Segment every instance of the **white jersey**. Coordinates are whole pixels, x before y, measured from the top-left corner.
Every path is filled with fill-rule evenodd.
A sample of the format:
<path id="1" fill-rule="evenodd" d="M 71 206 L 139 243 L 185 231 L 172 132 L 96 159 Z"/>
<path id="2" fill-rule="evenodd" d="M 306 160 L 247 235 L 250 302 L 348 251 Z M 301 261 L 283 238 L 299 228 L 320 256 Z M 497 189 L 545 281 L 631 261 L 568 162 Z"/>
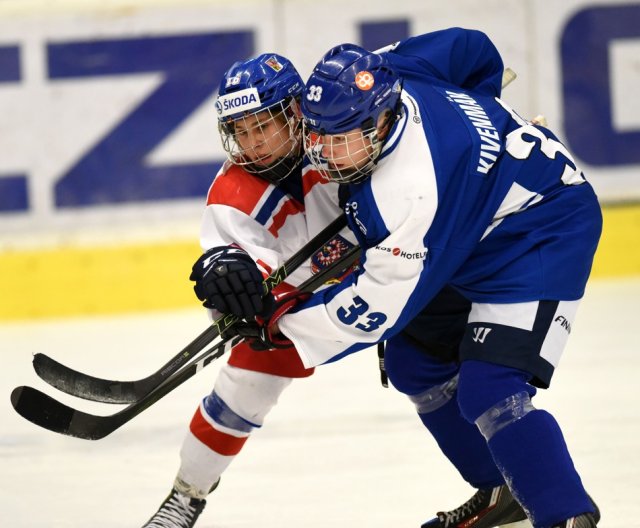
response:
<path id="1" fill-rule="evenodd" d="M 338 185 L 323 179 L 307 162 L 303 165 L 302 176 L 294 174 L 281 184 L 275 185 L 226 161 L 215 178 L 209 190 L 201 227 L 201 246 L 205 251 L 213 247 L 236 244 L 243 248 L 254 260 L 265 276 L 271 273 L 298 251 L 316 234 L 341 213 L 338 203 Z M 308 261 L 288 277 L 287 284 L 297 286 L 311 275 L 311 262 Z M 350 240 L 356 241 L 346 227 L 343 235 Z"/>

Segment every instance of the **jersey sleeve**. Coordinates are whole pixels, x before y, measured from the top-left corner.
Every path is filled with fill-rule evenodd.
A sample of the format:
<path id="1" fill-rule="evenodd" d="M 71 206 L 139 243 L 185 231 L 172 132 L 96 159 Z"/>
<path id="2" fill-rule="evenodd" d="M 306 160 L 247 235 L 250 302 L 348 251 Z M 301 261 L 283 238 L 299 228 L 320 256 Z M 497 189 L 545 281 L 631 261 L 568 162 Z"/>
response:
<path id="1" fill-rule="evenodd" d="M 437 185 L 429 148 L 421 129 L 409 136 L 405 135 L 396 152 L 382 161 L 374 176 L 364 183 L 360 191 L 369 206 L 366 212 L 351 213 L 357 226 L 358 213 L 369 215 L 361 219 L 366 227 L 376 226 L 380 233 L 376 244 L 366 249 L 359 273 L 350 276 L 341 283 L 316 293 L 295 311 L 284 316 L 279 322 L 280 329 L 295 345 L 306 367 L 314 366 L 337 359 L 387 338 L 401 330 L 411 317 L 411 311 L 416 306 L 409 301 L 419 290 L 421 282 L 426 279 L 428 258 L 424 240 L 436 211 L 438 201 Z M 404 182 L 402 189 L 397 186 L 398 180 Z"/>
<path id="2" fill-rule="evenodd" d="M 499 97 L 501 92 L 501 83 L 504 66 L 500 54 L 488 36 L 480 31 L 457 28 L 452 28 L 412 37 L 401 42 L 387 52 L 388 59 L 396 68 L 402 77 L 409 80 L 427 75 L 454 85 L 489 96 Z"/>
<path id="3" fill-rule="evenodd" d="M 207 206 L 203 214 L 201 228 L 201 246 L 205 251 L 213 247 L 235 244 L 241 247 L 256 261 L 262 272 L 268 274 L 283 263 L 280 256 L 273 236 L 259 225 L 253 218 L 230 206 L 216 204 Z"/>
<path id="4" fill-rule="evenodd" d="M 283 264 L 295 247 L 301 247 L 306 241 L 306 229 L 302 205 L 266 181 L 250 174 L 239 167 L 226 163 L 213 181 L 207 196 L 207 205 L 202 217 L 200 239 L 201 245 L 204 251 L 216 246 L 236 244 L 243 248 L 256 262 L 266 276 Z"/>

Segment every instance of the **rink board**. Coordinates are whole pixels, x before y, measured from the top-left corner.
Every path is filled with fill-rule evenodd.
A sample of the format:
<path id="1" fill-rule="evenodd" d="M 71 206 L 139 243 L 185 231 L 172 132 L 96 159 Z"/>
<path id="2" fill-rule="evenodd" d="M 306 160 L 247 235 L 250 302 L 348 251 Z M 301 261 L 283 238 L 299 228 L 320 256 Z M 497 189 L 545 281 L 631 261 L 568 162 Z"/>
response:
<path id="1" fill-rule="evenodd" d="M 261 52 L 276 52 L 291 58 L 305 79 L 325 50 L 339 42 L 354 42 L 372 49 L 409 36 L 453 26 L 478 29 L 488 34 L 518 77 L 503 93 L 504 100 L 526 117 L 544 113 L 552 130 L 566 143 L 605 206 L 605 232 L 595 264 L 593 278 L 640 274 L 640 206 L 614 204 L 640 204 L 640 70 L 636 67 L 640 49 L 640 3 L 628 0 L 602 1 L 595 4 L 583 0 L 459 1 L 454 4 L 409 0 L 399 3 L 327 0 L 321 4 L 288 0 L 2 0 L 0 8 L 0 320 L 158 310 L 198 305 L 187 277 L 198 252 L 198 229 L 207 189 L 225 157 L 216 126 L 214 102 L 221 74 L 233 62 Z"/>
<path id="2" fill-rule="evenodd" d="M 198 303 L 191 289 L 192 284 L 188 279 L 192 264 L 201 253 L 194 234 L 194 239 L 168 243 L 139 245 L 131 244 L 109 247 L 73 247 L 0 253 L 0 289 L 3 293 L 3 301 L 0 305 L 0 320 L 33 319 L 74 315 L 89 315 L 156 310 L 193 306 Z M 591 278 L 640 276 L 640 206 L 604 207 L 604 229 Z"/>

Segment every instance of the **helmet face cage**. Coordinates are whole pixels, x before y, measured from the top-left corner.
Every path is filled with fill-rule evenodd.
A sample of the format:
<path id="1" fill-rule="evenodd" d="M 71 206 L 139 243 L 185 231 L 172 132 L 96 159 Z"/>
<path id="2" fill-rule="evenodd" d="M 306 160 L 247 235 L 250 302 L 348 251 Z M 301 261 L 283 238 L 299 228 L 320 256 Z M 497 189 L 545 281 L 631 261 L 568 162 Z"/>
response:
<path id="1" fill-rule="evenodd" d="M 323 135 L 309 128 L 305 122 L 303 126 L 304 148 L 307 156 L 314 167 L 325 179 L 339 183 L 356 183 L 360 182 L 369 176 L 373 170 L 382 148 L 383 143 L 378 136 L 378 131 L 375 126 L 360 130 L 339 134 Z"/>
<path id="2" fill-rule="evenodd" d="M 299 105 L 304 83 L 292 63 L 284 57 L 272 52 L 233 65 L 224 75 L 220 84 L 216 106 L 218 114 L 218 126 L 223 146 L 229 160 L 234 164 L 273 183 L 277 183 L 287 177 L 302 164 L 301 147 L 301 116 Z"/>
<path id="3" fill-rule="evenodd" d="M 240 116 L 219 120 L 219 129 L 223 146 L 229 160 L 234 164 L 242 167 L 250 173 L 259 175 L 274 183 L 281 181 L 292 173 L 301 164 L 301 123 L 297 101 L 292 97 L 253 112 L 246 112 Z"/>
<path id="4" fill-rule="evenodd" d="M 329 179 L 343 183 L 358 182 L 370 175 L 382 150 L 383 143 L 401 110 L 401 79 L 384 55 L 373 53 L 353 44 L 343 44 L 330 49 L 313 70 L 302 97 L 302 111 L 304 118 L 305 151 L 319 172 Z"/>

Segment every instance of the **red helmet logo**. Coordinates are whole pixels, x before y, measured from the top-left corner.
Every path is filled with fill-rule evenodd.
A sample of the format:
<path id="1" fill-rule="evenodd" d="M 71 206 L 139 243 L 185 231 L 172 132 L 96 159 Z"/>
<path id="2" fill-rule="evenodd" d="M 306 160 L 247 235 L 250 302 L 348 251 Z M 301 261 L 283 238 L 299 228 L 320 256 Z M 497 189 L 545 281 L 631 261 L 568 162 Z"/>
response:
<path id="1" fill-rule="evenodd" d="M 358 88 L 364 91 L 370 90 L 374 85 L 374 77 L 370 72 L 366 71 L 361 71 L 356 74 L 355 79 L 355 83 Z"/>

